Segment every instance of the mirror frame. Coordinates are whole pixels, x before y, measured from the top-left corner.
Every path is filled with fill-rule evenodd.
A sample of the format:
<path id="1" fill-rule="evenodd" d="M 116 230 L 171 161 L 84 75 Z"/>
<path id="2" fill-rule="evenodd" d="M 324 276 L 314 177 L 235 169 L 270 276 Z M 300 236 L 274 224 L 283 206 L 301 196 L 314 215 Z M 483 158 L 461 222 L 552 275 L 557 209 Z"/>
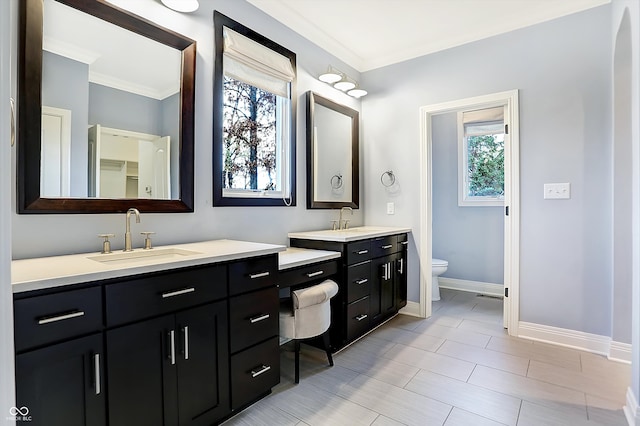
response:
<path id="1" fill-rule="evenodd" d="M 307 176 L 307 209 L 333 209 L 345 207 L 350 207 L 355 209 L 359 209 L 359 112 L 350 108 L 332 101 L 313 92 L 309 91 L 307 95 L 306 128 L 306 134 L 307 144 L 306 148 Z M 352 192 L 351 201 L 317 201 L 313 198 L 314 170 L 313 166 L 314 162 L 313 154 L 315 144 L 313 128 L 314 128 L 314 108 L 315 104 L 321 105 L 351 118 L 352 123 L 351 130 L 352 167 Z"/>
<path id="2" fill-rule="evenodd" d="M 43 0 L 20 0 L 19 50 L 18 57 L 18 132 L 17 171 L 17 209 L 19 214 L 74 213 L 123 213 L 133 206 L 144 212 L 193 212 L 194 200 L 194 124 L 196 41 L 157 25 L 152 22 L 110 4 L 102 0 L 55 0 L 61 3 L 178 50 L 182 51 L 182 69 L 180 102 L 179 181 L 179 200 L 68 198 L 42 198 L 40 194 L 41 133 L 43 10 Z"/>

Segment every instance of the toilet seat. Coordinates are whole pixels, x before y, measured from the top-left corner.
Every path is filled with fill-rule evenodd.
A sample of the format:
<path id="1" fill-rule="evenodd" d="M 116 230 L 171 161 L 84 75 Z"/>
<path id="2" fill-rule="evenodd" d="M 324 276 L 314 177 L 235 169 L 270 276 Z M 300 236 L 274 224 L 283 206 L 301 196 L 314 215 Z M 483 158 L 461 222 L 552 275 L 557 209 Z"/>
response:
<path id="1" fill-rule="evenodd" d="M 440 259 L 434 258 L 432 258 L 432 266 L 448 266 L 448 261 Z"/>

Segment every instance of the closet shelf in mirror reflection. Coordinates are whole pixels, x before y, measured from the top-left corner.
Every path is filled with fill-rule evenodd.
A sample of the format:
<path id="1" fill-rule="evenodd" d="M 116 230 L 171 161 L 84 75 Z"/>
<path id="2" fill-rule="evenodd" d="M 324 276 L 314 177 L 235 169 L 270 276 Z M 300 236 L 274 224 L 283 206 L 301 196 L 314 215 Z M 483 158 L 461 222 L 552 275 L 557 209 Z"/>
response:
<path id="1" fill-rule="evenodd" d="M 335 88 L 346 93 L 351 96 L 357 98 L 367 95 L 367 91 L 359 87 L 357 82 L 344 73 L 330 66 L 327 71 L 319 76 L 318 79 L 323 82 L 333 86 Z"/>

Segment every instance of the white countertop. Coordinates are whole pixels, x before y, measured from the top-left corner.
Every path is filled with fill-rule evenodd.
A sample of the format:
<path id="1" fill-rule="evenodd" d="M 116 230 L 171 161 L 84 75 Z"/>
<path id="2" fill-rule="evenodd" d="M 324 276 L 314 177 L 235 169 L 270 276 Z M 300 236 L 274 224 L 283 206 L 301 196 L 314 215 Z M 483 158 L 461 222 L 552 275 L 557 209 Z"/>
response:
<path id="1" fill-rule="evenodd" d="M 348 242 L 384 236 L 411 232 L 411 228 L 403 227 L 362 226 L 341 230 L 325 230 L 289 233 L 288 236 L 290 238 L 327 241 L 342 242 Z"/>
<path id="2" fill-rule="evenodd" d="M 170 255 L 144 257 L 122 261 L 116 260 L 122 255 L 122 251 L 115 251 L 111 254 L 88 253 L 17 260 L 12 261 L 12 288 L 14 293 L 55 287 L 112 278 L 124 277 L 139 274 L 234 260 L 276 253 L 286 250 L 286 246 L 231 240 L 215 240 L 202 242 L 156 247 L 156 253 L 164 250 Z M 137 249 L 133 251 L 137 255 L 151 254 L 150 250 Z M 188 255 L 171 256 L 171 249 L 178 253 L 185 251 Z M 102 261 L 91 260 L 91 258 L 98 259 Z"/>
<path id="3" fill-rule="evenodd" d="M 279 253 L 279 270 L 284 270 L 329 260 L 333 259 L 340 258 L 341 253 L 336 251 L 331 251 L 310 249 L 289 247 L 286 250 Z"/>

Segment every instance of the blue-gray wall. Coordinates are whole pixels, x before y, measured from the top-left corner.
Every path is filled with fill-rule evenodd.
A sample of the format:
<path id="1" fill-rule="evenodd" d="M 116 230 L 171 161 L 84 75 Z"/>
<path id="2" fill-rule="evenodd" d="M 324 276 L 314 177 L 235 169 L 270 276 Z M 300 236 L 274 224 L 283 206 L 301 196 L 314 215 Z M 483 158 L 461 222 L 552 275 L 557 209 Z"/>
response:
<path id="1" fill-rule="evenodd" d="M 458 206 L 458 133 L 456 111 L 432 117 L 432 253 L 433 257 L 448 260 L 448 269 L 442 276 L 452 278 L 498 284 L 502 284 L 504 275 L 504 230 L 503 207 L 495 206 Z"/>
<path id="2" fill-rule="evenodd" d="M 71 110 L 71 154 L 70 159 L 72 166 L 70 170 L 71 176 L 70 192 L 71 196 L 86 196 L 87 192 L 88 151 L 87 142 L 88 104 L 89 99 L 88 76 L 88 65 L 67 58 L 47 51 L 43 51 L 42 101 L 42 105 Z"/>
<path id="3" fill-rule="evenodd" d="M 150 134 L 161 135 L 163 128 L 163 106 L 162 101 L 148 97 L 94 83 L 89 83 L 89 101 L 88 105 L 89 115 L 89 125 L 99 124 L 106 127 Z"/>
<path id="4" fill-rule="evenodd" d="M 401 221 L 414 229 L 414 243 L 419 246 L 420 220 L 420 124 L 419 107 L 514 89 L 520 90 L 520 195 L 521 199 L 520 264 L 520 320 L 528 322 L 610 336 L 612 320 L 619 313 L 612 311 L 611 114 L 611 7 L 606 5 L 597 8 L 434 54 L 364 73 L 361 84 L 370 91 L 363 101 L 364 139 L 365 222 L 380 224 Z M 543 183 L 571 182 L 571 200 L 543 200 Z M 402 188 L 400 194 L 390 195 L 376 182 L 383 171 L 393 169 Z M 409 300 L 418 300 L 419 288 L 416 281 L 411 281 Z M 394 200 L 396 208 L 394 217 L 386 215 L 384 205 Z M 621 320 L 630 326 L 630 317 Z"/>

